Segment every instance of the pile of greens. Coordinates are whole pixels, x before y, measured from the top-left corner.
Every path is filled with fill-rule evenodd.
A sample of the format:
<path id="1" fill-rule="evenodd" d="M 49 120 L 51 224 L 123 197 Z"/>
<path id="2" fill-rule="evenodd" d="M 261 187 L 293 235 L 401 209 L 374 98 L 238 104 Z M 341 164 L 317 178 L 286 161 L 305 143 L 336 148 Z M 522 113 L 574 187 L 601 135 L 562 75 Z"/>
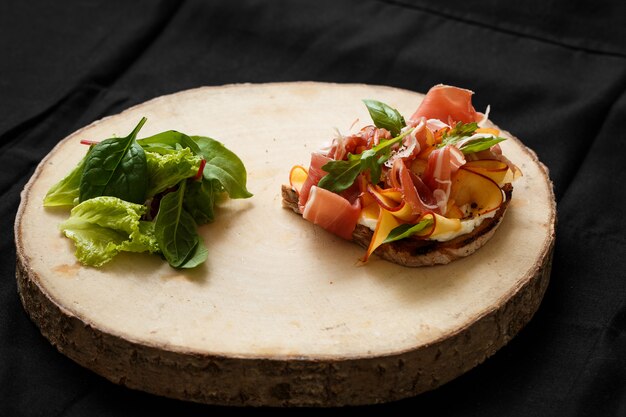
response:
<path id="1" fill-rule="evenodd" d="M 186 135 L 176 131 L 167 131 L 142 139 L 135 138 L 147 119 L 143 118 L 127 137 L 107 139 L 91 145 L 86 155 L 66 177 L 50 189 L 44 199 L 44 207 L 73 206 L 70 217 L 60 225 L 62 232 L 76 244 L 76 258 L 83 264 L 98 267 L 109 261 L 120 251 L 159 253 L 175 268 L 192 268 L 206 261 L 208 253 L 203 241 L 197 231 L 197 226 L 213 221 L 215 204 L 225 193 L 231 198 L 248 198 L 252 196 L 246 188 L 246 170 L 240 159 L 219 142 L 207 137 Z"/>

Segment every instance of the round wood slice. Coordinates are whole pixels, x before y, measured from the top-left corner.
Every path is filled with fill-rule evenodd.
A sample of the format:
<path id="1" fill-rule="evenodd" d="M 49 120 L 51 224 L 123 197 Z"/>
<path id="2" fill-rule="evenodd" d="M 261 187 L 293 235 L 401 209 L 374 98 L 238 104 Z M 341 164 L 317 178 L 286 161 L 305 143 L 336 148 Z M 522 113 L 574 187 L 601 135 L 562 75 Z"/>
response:
<path id="1" fill-rule="evenodd" d="M 335 127 L 345 134 L 358 117 L 356 128 L 371 123 L 362 98 L 382 100 L 409 116 L 424 97 L 414 92 L 378 86 L 300 82 L 199 88 L 155 99 L 84 127 L 58 144 L 39 166 L 24 190 L 15 226 L 18 288 L 26 311 L 53 345 L 67 357 L 118 384 L 164 396 L 212 404 L 327 406 L 376 403 L 399 399 L 433 389 L 475 367 L 503 346 L 529 321 L 539 305 L 548 283 L 554 242 L 555 204 L 548 173 L 533 153 L 514 138 L 501 143 L 505 153 L 525 174 L 516 184 L 509 210 L 493 238 L 473 255 L 441 267 L 405 268 L 374 257 L 365 266 L 358 263 L 364 249 L 330 234 L 281 207 L 281 185 L 287 182 L 291 165 L 309 163 L 310 153 L 335 135 Z M 242 158 L 247 168 L 252 199 L 227 201 L 219 209 L 214 223 L 199 228 L 209 250 L 208 263 L 192 271 L 174 270 L 158 257 L 145 254 L 122 254 L 100 269 L 82 266 L 75 260 L 73 243 L 61 235 L 57 225 L 68 217 L 68 209 L 44 209 L 41 201 L 49 188 L 67 174 L 87 152 L 80 139 L 100 140 L 115 135 L 126 136 L 143 116 L 149 118 L 139 137 L 170 129 L 217 138 Z"/>

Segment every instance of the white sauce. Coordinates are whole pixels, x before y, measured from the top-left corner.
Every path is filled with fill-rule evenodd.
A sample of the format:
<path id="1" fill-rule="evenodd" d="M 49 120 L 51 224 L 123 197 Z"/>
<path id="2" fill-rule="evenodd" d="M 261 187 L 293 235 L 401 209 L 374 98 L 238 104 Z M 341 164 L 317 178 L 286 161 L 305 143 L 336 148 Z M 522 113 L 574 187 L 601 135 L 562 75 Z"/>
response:
<path id="1" fill-rule="evenodd" d="M 461 220 L 461 227 L 458 231 L 445 233 L 430 238 L 430 240 L 435 240 L 441 242 L 449 241 L 461 235 L 469 233 L 473 231 L 477 227 L 486 219 L 494 217 L 497 211 L 498 210 L 492 210 L 491 212 L 471 218 L 472 219 Z"/>
<path id="2" fill-rule="evenodd" d="M 441 242 L 449 241 L 461 235 L 470 233 L 486 219 L 494 217 L 497 211 L 496 209 L 490 212 L 470 219 L 461 220 L 461 227 L 458 231 L 445 233 L 429 238 L 429 240 L 435 240 Z M 359 224 L 369 228 L 370 230 L 375 231 L 377 222 L 377 219 L 364 218 L 362 216 L 359 220 Z"/>
<path id="3" fill-rule="evenodd" d="M 370 230 L 375 231 L 377 223 L 377 219 L 367 218 L 363 218 L 365 217 L 361 216 L 358 223 L 364 226 L 369 228 Z"/>

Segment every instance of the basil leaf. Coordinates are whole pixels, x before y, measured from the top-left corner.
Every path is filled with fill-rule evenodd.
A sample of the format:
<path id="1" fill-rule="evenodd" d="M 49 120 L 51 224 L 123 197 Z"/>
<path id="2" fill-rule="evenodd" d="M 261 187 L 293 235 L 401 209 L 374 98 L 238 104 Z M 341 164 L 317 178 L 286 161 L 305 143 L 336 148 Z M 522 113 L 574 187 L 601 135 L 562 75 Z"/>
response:
<path id="1" fill-rule="evenodd" d="M 136 143 L 135 137 L 147 119 L 144 117 L 127 137 L 107 139 L 93 146 L 86 158 L 84 169 L 80 181 L 79 202 L 100 196 L 113 196 L 132 203 L 144 203 L 147 185 L 147 170 L 146 157 L 142 147 Z"/>
<path id="2" fill-rule="evenodd" d="M 394 136 L 399 135 L 402 128 L 406 126 L 406 123 L 402 115 L 395 109 L 382 102 L 374 100 L 363 100 L 376 127 L 386 129 Z"/>
<path id="3" fill-rule="evenodd" d="M 403 224 L 391 230 L 386 238 L 382 243 L 387 243 L 403 239 L 411 236 L 423 230 L 433 224 L 433 220 L 429 218 L 422 220 L 416 224 Z"/>
<path id="4" fill-rule="evenodd" d="M 208 137 L 192 136 L 193 141 L 199 146 L 201 156 L 203 156 L 206 162 L 203 172 L 204 178 L 208 180 L 217 180 L 232 199 L 252 197 L 252 195 L 246 188 L 247 175 L 245 167 L 240 159 L 233 152 L 229 150 L 221 143 Z"/>
<path id="5" fill-rule="evenodd" d="M 155 222 L 155 235 L 160 248 L 164 256 L 170 265 L 174 267 L 179 267 L 193 255 L 199 241 L 199 237 L 197 231 L 197 226 L 193 218 L 183 207 L 183 202 L 186 186 L 186 180 L 183 180 L 176 191 L 167 194 L 162 198 L 157 216 Z"/>

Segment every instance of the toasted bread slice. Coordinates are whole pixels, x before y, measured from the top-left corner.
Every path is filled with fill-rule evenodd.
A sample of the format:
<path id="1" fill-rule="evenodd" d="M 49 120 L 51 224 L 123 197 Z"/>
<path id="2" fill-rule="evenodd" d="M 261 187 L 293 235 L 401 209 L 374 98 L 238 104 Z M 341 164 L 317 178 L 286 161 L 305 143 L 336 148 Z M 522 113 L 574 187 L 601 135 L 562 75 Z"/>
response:
<path id="1" fill-rule="evenodd" d="M 454 260 L 470 255 L 485 244 L 493 235 L 503 218 L 512 196 L 513 186 L 508 182 L 501 188 L 506 197 L 494 216 L 483 220 L 481 224 L 468 233 L 444 242 L 409 237 L 401 240 L 383 244 L 376 249 L 373 253 L 384 259 L 394 263 L 409 267 L 430 266 L 440 264 L 446 264 Z M 290 209 L 301 215 L 298 205 L 298 193 L 286 184 L 282 186 L 283 207 Z M 372 230 L 358 223 L 352 235 L 352 241 L 358 244 L 364 248 L 368 247 L 373 234 Z"/>

